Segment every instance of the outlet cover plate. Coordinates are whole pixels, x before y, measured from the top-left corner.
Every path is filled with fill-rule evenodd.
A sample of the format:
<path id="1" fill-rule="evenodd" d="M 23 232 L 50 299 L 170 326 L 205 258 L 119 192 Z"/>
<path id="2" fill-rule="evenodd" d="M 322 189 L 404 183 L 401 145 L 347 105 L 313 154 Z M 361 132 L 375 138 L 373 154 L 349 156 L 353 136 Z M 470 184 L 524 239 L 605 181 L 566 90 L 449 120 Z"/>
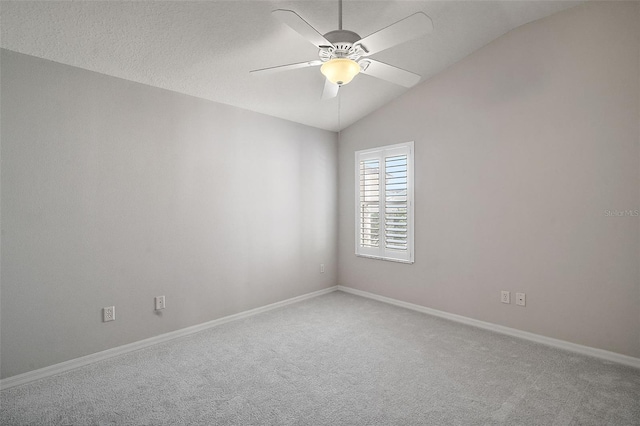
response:
<path id="1" fill-rule="evenodd" d="M 159 296 L 155 297 L 155 310 L 161 310 L 166 308 L 165 298 L 164 294 L 163 296 Z"/>
<path id="2" fill-rule="evenodd" d="M 501 302 L 503 303 L 510 304 L 510 292 L 508 291 L 501 291 Z"/>
<path id="3" fill-rule="evenodd" d="M 109 307 L 104 307 L 103 310 L 103 322 L 107 322 L 116 320 L 115 315 L 115 306 L 111 306 Z"/>

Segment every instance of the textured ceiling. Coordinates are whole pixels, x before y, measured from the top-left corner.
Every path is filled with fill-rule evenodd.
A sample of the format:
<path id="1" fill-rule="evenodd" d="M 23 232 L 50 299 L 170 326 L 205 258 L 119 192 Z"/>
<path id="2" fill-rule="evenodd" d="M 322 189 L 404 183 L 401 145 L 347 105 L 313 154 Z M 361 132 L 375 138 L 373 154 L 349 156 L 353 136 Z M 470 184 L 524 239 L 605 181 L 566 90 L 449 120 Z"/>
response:
<path id="1" fill-rule="evenodd" d="M 334 131 L 347 126 L 402 94 L 408 89 L 365 75 L 360 75 L 341 90 L 339 98 L 322 101 L 323 77 L 317 67 L 264 75 L 250 75 L 249 70 L 317 59 L 317 48 L 270 15 L 271 10 L 281 8 L 294 10 L 322 33 L 337 29 L 337 1 L 72 1 L 14 1 L 1 1 L 0 6 L 0 45 L 7 49 L 106 74 L 203 98 Z M 432 33 L 375 55 L 375 59 L 395 65 L 421 75 L 424 81 L 512 29 L 578 4 L 578 2 L 541 1 L 344 1 L 343 27 L 365 36 L 418 11 L 423 11 L 432 18 L 434 25 Z"/>

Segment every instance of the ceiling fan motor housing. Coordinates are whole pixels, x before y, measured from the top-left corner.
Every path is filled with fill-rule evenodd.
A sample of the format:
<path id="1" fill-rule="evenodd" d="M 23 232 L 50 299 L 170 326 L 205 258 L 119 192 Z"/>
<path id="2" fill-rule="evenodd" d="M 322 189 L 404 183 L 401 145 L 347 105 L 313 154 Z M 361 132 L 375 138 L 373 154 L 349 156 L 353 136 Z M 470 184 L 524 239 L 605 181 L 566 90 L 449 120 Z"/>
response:
<path id="1" fill-rule="evenodd" d="M 320 59 L 324 62 L 338 58 L 344 58 L 356 61 L 366 53 L 362 47 L 357 42 L 362 39 L 357 33 L 346 30 L 335 30 L 325 34 L 324 36 L 326 40 L 332 43 L 332 46 L 321 46 L 319 52 Z"/>

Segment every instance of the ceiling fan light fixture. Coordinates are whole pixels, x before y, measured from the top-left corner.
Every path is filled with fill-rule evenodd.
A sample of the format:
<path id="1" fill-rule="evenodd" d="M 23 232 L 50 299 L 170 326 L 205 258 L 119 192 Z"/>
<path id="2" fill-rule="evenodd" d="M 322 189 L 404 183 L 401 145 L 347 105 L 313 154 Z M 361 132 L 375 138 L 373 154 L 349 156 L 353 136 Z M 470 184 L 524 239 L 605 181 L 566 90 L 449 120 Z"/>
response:
<path id="1" fill-rule="evenodd" d="M 327 79 L 333 83 L 341 86 L 349 83 L 360 71 L 360 65 L 353 60 L 346 58 L 334 58 L 324 63 L 321 67 L 321 72 Z"/>

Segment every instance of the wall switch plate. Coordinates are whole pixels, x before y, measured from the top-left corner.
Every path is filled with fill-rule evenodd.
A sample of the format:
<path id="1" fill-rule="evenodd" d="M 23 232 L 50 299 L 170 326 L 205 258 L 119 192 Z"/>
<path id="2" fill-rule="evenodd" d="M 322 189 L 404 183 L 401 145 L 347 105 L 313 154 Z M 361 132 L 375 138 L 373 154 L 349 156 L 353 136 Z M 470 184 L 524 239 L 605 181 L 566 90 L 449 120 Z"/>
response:
<path id="1" fill-rule="evenodd" d="M 510 304 L 510 292 L 508 291 L 501 291 L 501 302 L 503 303 Z"/>
<path id="2" fill-rule="evenodd" d="M 155 297 L 155 310 L 159 310 L 164 309 L 166 308 L 165 297 L 166 296 L 159 296 Z"/>
<path id="3" fill-rule="evenodd" d="M 526 306 L 526 297 L 525 293 L 516 293 L 516 305 L 522 306 Z"/>
<path id="4" fill-rule="evenodd" d="M 103 322 L 114 321 L 115 319 L 115 306 L 111 306 L 109 307 L 104 307 L 103 310 Z"/>
<path id="5" fill-rule="evenodd" d="M 325 266 L 324 264 L 320 264 L 320 273 L 324 273 L 325 271 Z"/>

